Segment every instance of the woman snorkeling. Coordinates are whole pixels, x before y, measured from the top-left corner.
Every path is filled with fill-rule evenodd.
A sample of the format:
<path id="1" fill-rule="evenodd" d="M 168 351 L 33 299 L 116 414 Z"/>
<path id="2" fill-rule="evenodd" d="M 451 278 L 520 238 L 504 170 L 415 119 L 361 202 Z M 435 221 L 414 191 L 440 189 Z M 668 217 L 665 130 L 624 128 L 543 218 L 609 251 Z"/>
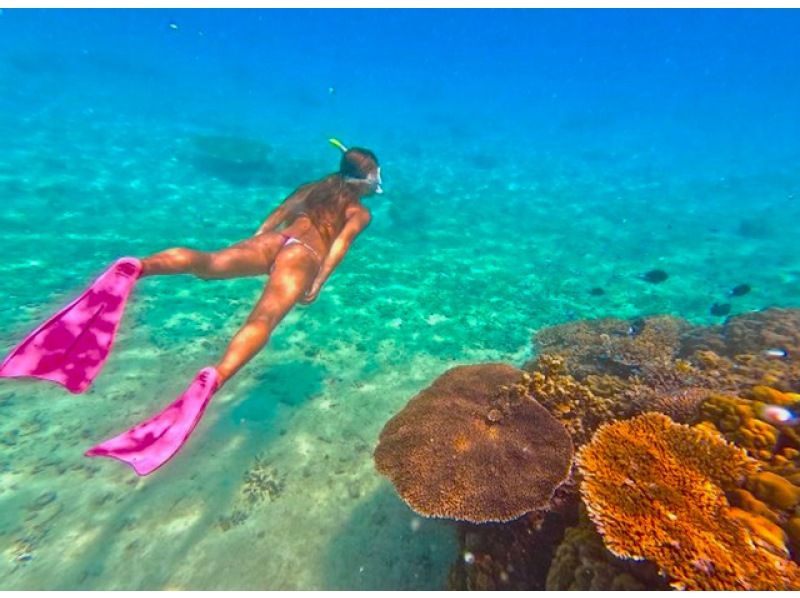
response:
<path id="1" fill-rule="evenodd" d="M 204 279 L 222 279 L 270 274 L 264 291 L 218 363 L 202 369 L 181 396 L 154 417 L 88 450 L 86 456 L 108 456 L 130 464 L 139 475 L 148 475 L 176 454 L 194 429 L 214 393 L 265 346 L 273 330 L 297 303 L 312 303 L 353 242 L 369 223 L 372 215 L 359 199 L 382 191 L 379 165 L 375 153 L 363 148 L 348 148 L 333 138 L 329 141 L 343 152 L 339 171 L 295 190 L 267 218 L 252 237 L 213 253 L 178 247 L 143 258 L 126 257 L 116 261 L 75 300 L 31 333 L 0 365 L 0 377 L 34 377 L 58 382 L 74 393 L 84 392 L 98 375 L 110 351 L 127 299 L 139 279 L 150 276 L 189 273 Z"/>

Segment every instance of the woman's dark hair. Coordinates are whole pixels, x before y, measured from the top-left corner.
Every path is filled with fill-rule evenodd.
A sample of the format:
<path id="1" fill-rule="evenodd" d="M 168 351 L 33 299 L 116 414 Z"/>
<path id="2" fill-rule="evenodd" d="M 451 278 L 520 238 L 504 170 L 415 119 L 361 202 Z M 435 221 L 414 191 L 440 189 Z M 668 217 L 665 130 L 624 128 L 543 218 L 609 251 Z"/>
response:
<path id="1" fill-rule="evenodd" d="M 376 155 L 370 150 L 363 148 L 354 147 L 344 153 L 341 160 L 339 173 L 343 176 L 357 178 L 366 178 L 368 174 L 375 171 L 379 165 Z"/>

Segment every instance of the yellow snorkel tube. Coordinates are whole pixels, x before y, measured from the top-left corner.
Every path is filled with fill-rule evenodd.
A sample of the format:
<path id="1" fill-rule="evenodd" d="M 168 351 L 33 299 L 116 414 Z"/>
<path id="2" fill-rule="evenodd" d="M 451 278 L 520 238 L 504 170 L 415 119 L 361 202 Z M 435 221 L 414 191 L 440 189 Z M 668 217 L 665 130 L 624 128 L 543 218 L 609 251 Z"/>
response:
<path id="1" fill-rule="evenodd" d="M 330 144 L 339 149 L 344 153 L 345 153 L 349 150 L 348 149 L 342 142 L 335 138 L 329 138 L 328 141 Z"/>

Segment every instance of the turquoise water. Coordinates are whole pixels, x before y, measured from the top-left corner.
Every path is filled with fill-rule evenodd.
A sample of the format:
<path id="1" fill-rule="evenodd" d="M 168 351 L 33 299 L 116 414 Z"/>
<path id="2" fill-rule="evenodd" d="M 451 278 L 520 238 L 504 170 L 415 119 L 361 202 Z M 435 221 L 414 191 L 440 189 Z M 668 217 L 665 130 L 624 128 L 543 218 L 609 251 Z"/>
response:
<path id="1" fill-rule="evenodd" d="M 799 16 L 789 11 L 2 11 L 0 21 L 0 348 L 7 350 L 120 255 L 142 256 L 174 245 L 213 250 L 250 236 L 273 207 L 295 187 L 336 169 L 339 155 L 324 141 L 331 136 L 375 150 L 381 162 L 386 194 L 366 199 L 374 218 L 313 305 L 294 310 L 277 329 L 268 347 L 219 392 L 191 441 L 175 460 L 151 476 L 139 479 L 117 462 L 83 458 L 82 451 L 161 408 L 179 393 L 198 369 L 216 361 L 260 294 L 264 278 L 203 282 L 187 276 L 150 278 L 138 285 L 106 369 L 88 392 L 77 397 L 46 383 L 4 380 L 0 391 L 0 589 L 399 589 L 443 587 L 458 546 L 451 523 L 418 518 L 375 471 L 371 455 L 382 426 L 409 398 L 452 365 L 497 360 L 519 365 L 530 357 L 532 332 L 546 326 L 582 318 L 669 313 L 703 324 L 721 322 L 711 304 L 730 303 L 730 315 L 771 306 L 797 306 L 800 263 L 796 245 L 800 212 Z M 639 276 L 656 268 L 670 276 L 658 285 Z M 730 298 L 730 289 L 746 282 L 753 291 Z M 247 476 L 261 480 L 255 498 Z"/>

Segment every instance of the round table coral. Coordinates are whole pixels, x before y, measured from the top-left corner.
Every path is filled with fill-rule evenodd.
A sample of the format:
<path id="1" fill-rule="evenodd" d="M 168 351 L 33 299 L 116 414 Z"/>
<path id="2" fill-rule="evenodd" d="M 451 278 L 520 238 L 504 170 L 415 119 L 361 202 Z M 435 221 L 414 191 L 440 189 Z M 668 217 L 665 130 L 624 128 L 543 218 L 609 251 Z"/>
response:
<path id="1" fill-rule="evenodd" d="M 522 379 L 525 372 L 505 364 L 483 364 L 472 366 L 461 366 L 449 370 L 416 396 L 384 426 L 374 457 L 378 471 L 390 479 L 400 495 L 414 510 L 422 515 L 474 522 L 509 521 L 548 504 L 555 490 L 568 476 L 574 447 L 565 428 L 532 398 L 507 390 Z"/>

